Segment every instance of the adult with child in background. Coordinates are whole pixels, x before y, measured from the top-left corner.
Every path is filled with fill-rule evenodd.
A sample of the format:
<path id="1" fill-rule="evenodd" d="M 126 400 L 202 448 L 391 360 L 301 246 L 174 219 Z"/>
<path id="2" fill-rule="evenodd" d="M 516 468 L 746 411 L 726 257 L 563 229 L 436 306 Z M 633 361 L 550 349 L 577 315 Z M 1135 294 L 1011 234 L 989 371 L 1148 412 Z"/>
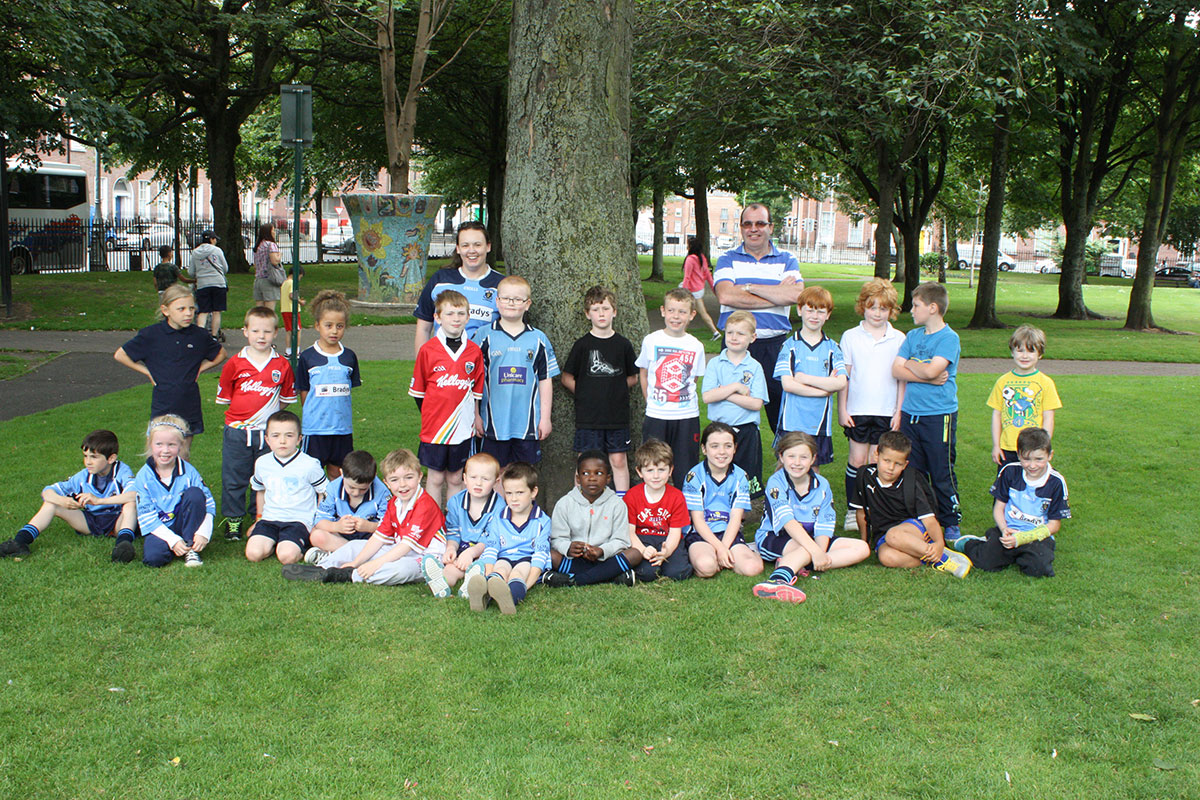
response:
<path id="1" fill-rule="evenodd" d="M 476 330 L 491 323 L 498 315 L 498 285 L 505 275 L 490 268 L 487 259 L 491 246 L 486 226 L 477 221 L 468 220 L 459 225 L 456 232 L 456 249 L 451 265 L 436 272 L 425 285 L 419 297 L 414 315 L 417 319 L 414 341 L 414 359 L 424 344 L 431 339 L 438 327 L 435 317 L 435 301 L 442 292 L 450 289 L 458 292 L 468 299 L 469 311 L 465 337 L 471 339 Z"/>
<path id="2" fill-rule="evenodd" d="M 280 297 L 280 287 L 282 280 L 277 283 L 272 278 L 272 268 L 280 266 L 282 259 L 281 249 L 277 243 L 273 225 L 266 223 L 259 228 L 253 251 L 253 258 L 255 277 L 253 288 L 253 297 L 255 304 L 275 310 Z"/>
<path id="3" fill-rule="evenodd" d="M 194 280 L 186 281 L 196 284 L 197 326 L 208 331 L 221 342 L 225 343 L 225 338 L 220 329 L 222 314 L 227 308 L 227 275 L 229 266 L 222 250 L 216 244 L 218 238 L 214 230 L 207 230 L 202 233 L 202 242 L 192 250 L 189 267 Z"/>
<path id="4" fill-rule="evenodd" d="M 792 253 L 777 249 L 771 239 L 773 228 L 769 209 L 763 203 L 751 203 L 741 212 L 740 229 L 743 243 L 718 258 L 714 288 L 721 306 L 718 324 L 723 329 L 730 313 L 741 308 L 753 312 L 756 322 L 756 338 L 749 348 L 751 354 L 762 367 L 768 384 L 767 418 L 772 431 L 777 431 L 782 393 L 781 383 L 773 374 L 780 350 L 786 338 L 791 332 L 790 307 L 797 302 L 804 285 L 798 261 Z"/>

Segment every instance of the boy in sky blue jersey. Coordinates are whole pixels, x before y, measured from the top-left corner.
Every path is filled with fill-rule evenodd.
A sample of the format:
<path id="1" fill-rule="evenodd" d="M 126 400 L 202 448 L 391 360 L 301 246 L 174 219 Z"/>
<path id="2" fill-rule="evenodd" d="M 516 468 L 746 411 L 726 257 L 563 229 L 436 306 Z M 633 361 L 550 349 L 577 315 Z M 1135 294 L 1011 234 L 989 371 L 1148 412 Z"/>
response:
<path id="1" fill-rule="evenodd" d="M 350 306 L 343 293 L 331 290 L 322 290 L 312 300 L 310 310 L 316 322 L 318 341 L 300 353 L 294 382 L 303 408 L 302 423 L 303 451 L 323 463 L 330 480 L 341 475 L 340 466 L 347 454 L 353 450 L 353 417 L 350 391 L 362 383 L 356 354 L 339 343 L 348 325 Z"/>
<path id="2" fill-rule="evenodd" d="M 119 445 L 116 435 L 111 431 L 100 429 L 87 434 L 81 445 L 84 468 L 65 480 L 45 486 L 42 492 L 43 504 L 29 522 L 21 528 L 13 538 L 0 543 L 0 557 L 27 555 L 34 540 L 49 527 L 55 517 L 62 519 L 78 533 L 99 536 L 116 535 L 117 540 L 111 556 L 113 561 L 126 564 L 132 560 L 137 497 L 134 488 L 134 475 L 130 467 L 117 459 Z"/>
<path id="3" fill-rule="evenodd" d="M 537 582 L 542 572 L 551 568 L 551 518 L 535 502 L 538 492 L 538 472 L 531 464 L 517 461 L 505 468 L 501 477 L 506 506 L 493 516 L 484 535 L 485 548 L 480 559 L 486 573 L 473 575 L 468 582 L 468 595 L 472 610 L 483 611 L 490 600 L 495 600 L 504 614 L 513 614 L 532 586 Z"/>
<path id="4" fill-rule="evenodd" d="M 331 553 L 350 541 L 369 538 L 376 530 L 386 511 L 392 493 L 377 475 L 377 465 L 373 456 L 365 450 L 355 450 L 348 454 L 341 464 L 342 475 L 328 484 L 325 496 L 318 506 L 314 525 L 309 537 L 312 546 L 305 555 L 305 563 L 318 563 L 326 554 Z"/>
<path id="5" fill-rule="evenodd" d="M 811 434 L 818 443 L 816 466 L 830 463 L 833 457 L 832 438 L 833 412 L 836 406 L 838 392 L 846 386 L 848 376 L 840 346 L 822 331 L 833 309 L 832 295 L 823 287 L 812 286 L 804 289 L 797 302 L 802 327 L 784 343 L 774 369 L 774 376 L 780 380 L 784 391 L 776 441 L 786 432 L 801 432 Z"/>
<path id="6" fill-rule="evenodd" d="M 948 308 L 948 292 L 942 284 L 927 281 L 913 290 L 911 314 L 916 327 L 907 334 L 893 363 L 893 376 L 906 382 L 900 431 L 913 443 L 909 463 L 929 480 L 936 500 L 938 520 L 946 542 L 952 542 L 959 537 L 960 512 L 955 471 L 957 412 L 958 406 L 956 376 L 961 347 L 958 334 L 945 323 L 944 316 Z"/>
<path id="7" fill-rule="evenodd" d="M 552 380 L 560 371 L 552 346 L 544 333 L 525 323 L 523 317 L 530 304 L 530 285 L 520 276 L 507 276 L 498 285 L 500 319 L 476 332 L 473 339 L 482 351 L 486 377 L 485 387 L 476 422 L 476 434 L 483 436 L 482 451 L 493 455 L 502 467 L 515 462 L 538 463 L 541 459 L 540 442 L 551 433 Z"/>

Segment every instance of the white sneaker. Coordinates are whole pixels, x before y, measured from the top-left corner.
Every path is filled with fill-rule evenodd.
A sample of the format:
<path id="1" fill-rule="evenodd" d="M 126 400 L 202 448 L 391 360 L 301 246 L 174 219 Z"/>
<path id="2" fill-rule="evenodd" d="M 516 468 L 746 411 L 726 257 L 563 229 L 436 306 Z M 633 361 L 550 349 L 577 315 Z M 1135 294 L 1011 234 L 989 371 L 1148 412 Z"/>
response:
<path id="1" fill-rule="evenodd" d="M 420 568 L 425 581 L 434 596 L 440 598 L 450 598 L 453 593 L 444 576 L 444 571 L 439 558 L 430 554 L 424 554 L 420 562 Z"/>
<path id="2" fill-rule="evenodd" d="M 858 530 L 856 515 L 857 514 L 847 513 L 844 521 L 843 528 L 844 531 L 852 531 L 857 532 Z"/>
<path id="3" fill-rule="evenodd" d="M 323 561 L 330 555 L 328 551 L 322 550 L 316 547 L 310 547 L 306 552 L 303 559 L 304 563 L 320 566 Z"/>
<path id="4" fill-rule="evenodd" d="M 190 568 L 203 566 L 203 561 L 197 552 L 193 551 L 188 551 L 184 558 L 185 566 Z"/>
<path id="5" fill-rule="evenodd" d="M 482 564 L 477 561 L 471 565 L 465 573 L 462 580 L 458 594 L 460 598 L 469 599 L 467 587 L 470 580 L 474 575 L 478 575 L 483 576 L 484 572 L 484 568 Z"/>

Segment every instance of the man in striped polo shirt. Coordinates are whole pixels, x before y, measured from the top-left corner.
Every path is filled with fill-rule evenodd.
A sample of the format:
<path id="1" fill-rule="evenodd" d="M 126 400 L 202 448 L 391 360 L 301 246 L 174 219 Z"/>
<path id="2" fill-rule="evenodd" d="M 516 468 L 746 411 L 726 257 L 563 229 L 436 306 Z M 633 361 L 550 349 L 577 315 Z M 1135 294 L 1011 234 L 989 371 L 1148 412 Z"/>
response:
<path id="1" fill-rule="evenodd" d="M 773 227 L 769 209 L 761 203 L 752 203 L 742 211 L 740 222 L 742 244 L 719 257 L 714 277 L 716 294 L 721 306 L 718 325 L 723 329 L 729 314 L 738 309 L 750 310 L 756 321 L 756 338 L 749 348 L 750 355 L 762 365 L 768 386 L 768 400 L 765 407 L 772 431 L 777 430 L 782 391 L 779 379 L 771 377 L 782 345 L 791 331 L 790 312 L 804 286 L 797 259 L 792 253 L 777 249 L 772 240 Z"/>

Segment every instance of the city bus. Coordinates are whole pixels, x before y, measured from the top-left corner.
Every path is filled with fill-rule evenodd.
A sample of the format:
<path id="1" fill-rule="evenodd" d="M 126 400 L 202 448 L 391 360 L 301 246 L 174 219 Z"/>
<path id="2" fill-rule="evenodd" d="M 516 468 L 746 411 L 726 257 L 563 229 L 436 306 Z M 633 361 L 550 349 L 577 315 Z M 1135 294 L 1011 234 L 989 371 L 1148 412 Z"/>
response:
<path id="1" fill-rule="evenodd" d="M 9 161 L 8 166 L 9 248 L 11 271 L 17 275 L 45 270 L 87 270 L 87 233 L 89 214 L 88 179 L 84 169 L 70 164 L 44 163 L 34 168 Z"/>

